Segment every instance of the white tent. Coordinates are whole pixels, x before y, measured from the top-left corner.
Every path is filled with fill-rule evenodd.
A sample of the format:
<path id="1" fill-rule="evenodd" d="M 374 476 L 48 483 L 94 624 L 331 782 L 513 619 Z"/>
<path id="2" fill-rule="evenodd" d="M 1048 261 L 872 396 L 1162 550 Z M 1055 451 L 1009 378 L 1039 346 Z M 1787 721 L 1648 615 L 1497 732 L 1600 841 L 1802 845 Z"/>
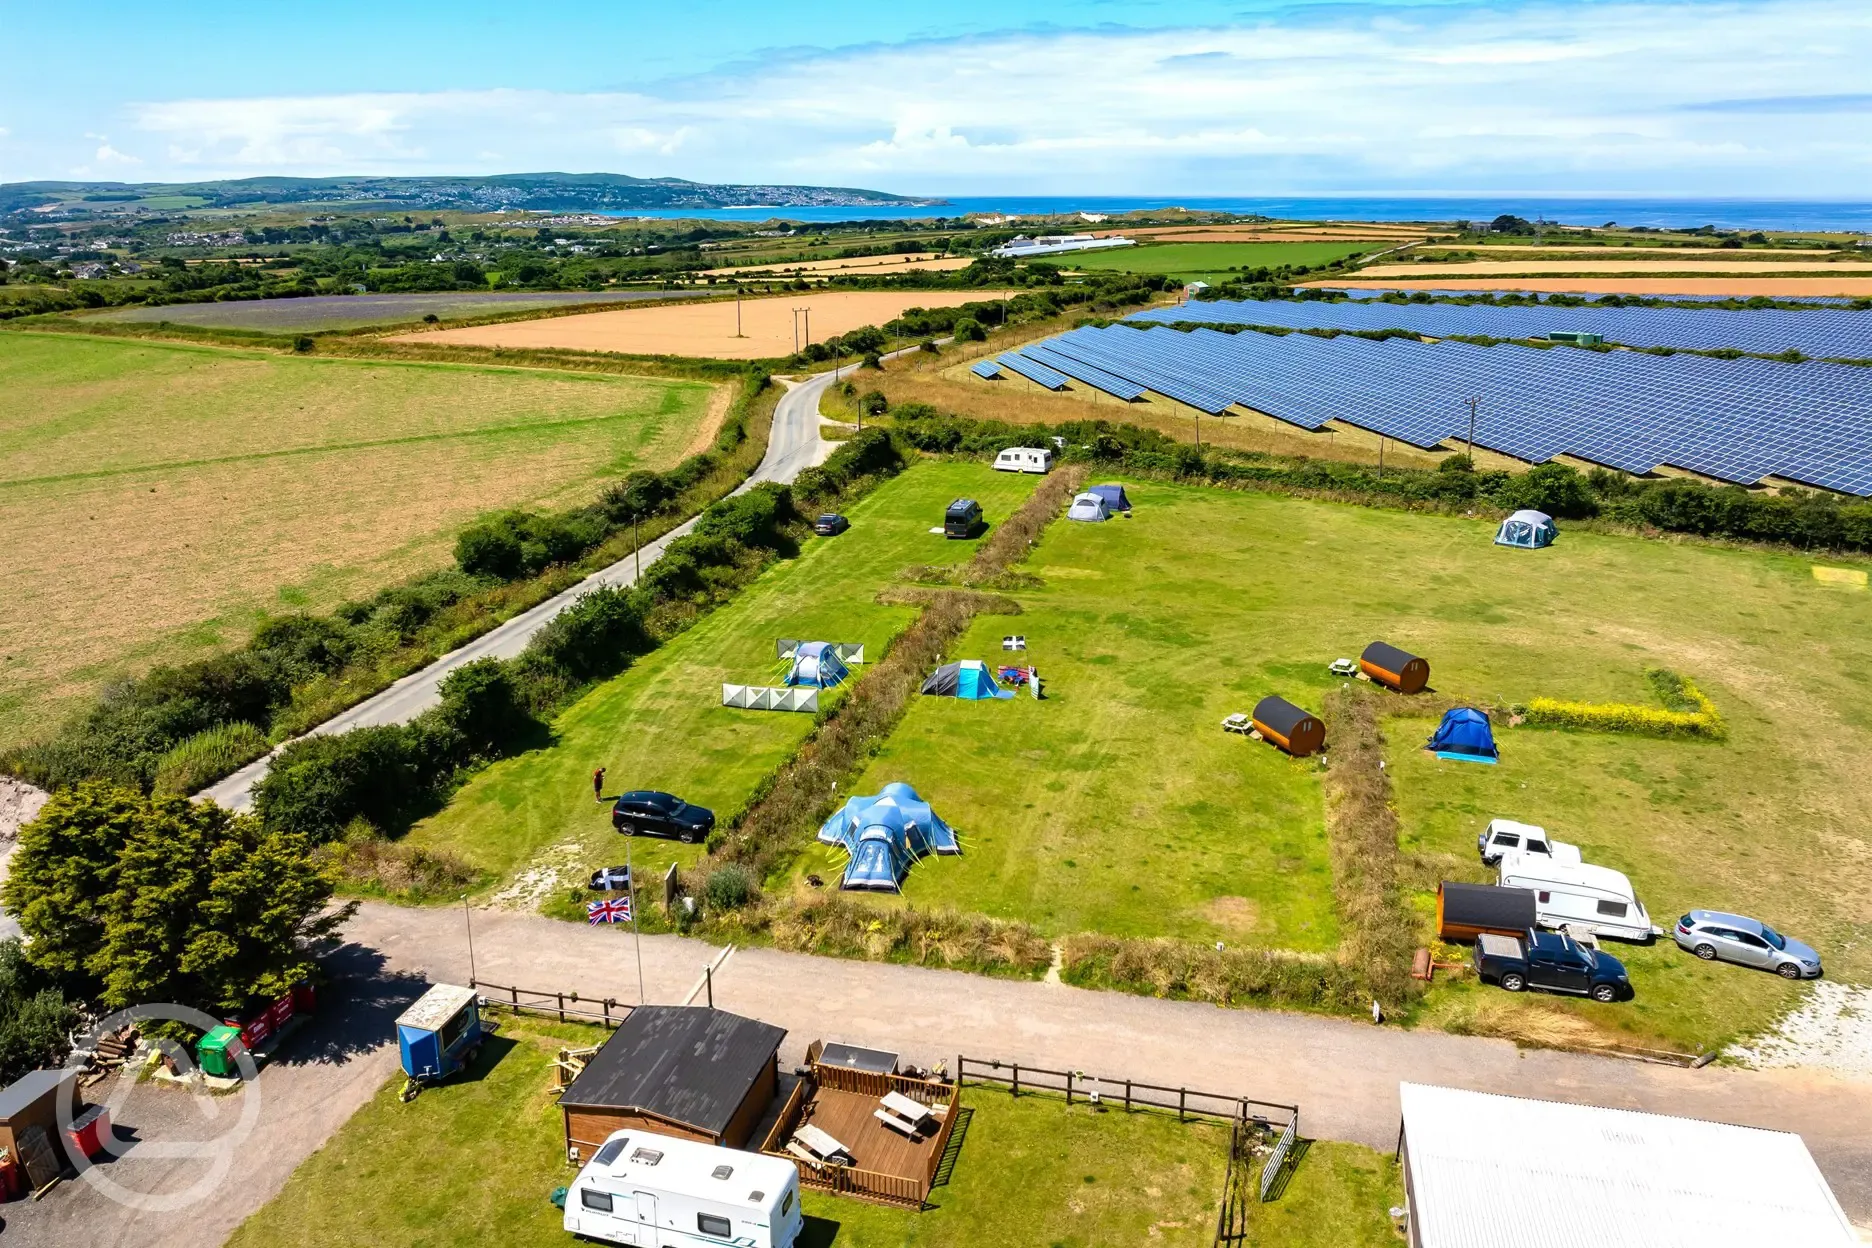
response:
<path id="1" fill-rule="evenodd" d="M 1069 509 L 1067 519 L 1075 521 L 1104 521 L 1110 518 L 1110 511 L 1106 499 L 1097 493 L 1086 492 L 1075 496 Z"/>
<path id="2" fill-rule="evenodd" d="M 1523 509 L 1513 513 L 1501 523 L 1494 544 L 1531 549 L 1543 548 L 1552 544 L 1558 534 L 1552 517 L 1538 511 Z"/>

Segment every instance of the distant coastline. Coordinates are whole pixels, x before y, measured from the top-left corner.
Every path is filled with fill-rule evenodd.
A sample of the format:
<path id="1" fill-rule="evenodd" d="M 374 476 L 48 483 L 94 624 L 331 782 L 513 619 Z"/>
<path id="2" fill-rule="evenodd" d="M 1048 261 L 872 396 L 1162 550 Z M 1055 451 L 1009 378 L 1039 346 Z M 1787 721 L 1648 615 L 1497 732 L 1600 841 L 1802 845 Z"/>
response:
<path id="1" fill-rule="evenodd" d="M 707 209 L 619 209 L 602 213 L 610 216 L 731 220 L 782 219 L 812 224 L 859 219 L 900 220 L 962 216 L 973 213 L 1039 217 L 1083 212 L 1098 215 L 1173 208 L 1308 220 L 1413 221 L 1488 220 L 1503 213 L 1577 226 L 1619 225 L 1671 229 L 1715 228 L 1872 232 L 1872 201 L 1783 200 L 1727 198 L 1463 196 L 1155 197 L 1005 195 L 932 198 L 904 204 L 791 207 L 742 206 Z"/>

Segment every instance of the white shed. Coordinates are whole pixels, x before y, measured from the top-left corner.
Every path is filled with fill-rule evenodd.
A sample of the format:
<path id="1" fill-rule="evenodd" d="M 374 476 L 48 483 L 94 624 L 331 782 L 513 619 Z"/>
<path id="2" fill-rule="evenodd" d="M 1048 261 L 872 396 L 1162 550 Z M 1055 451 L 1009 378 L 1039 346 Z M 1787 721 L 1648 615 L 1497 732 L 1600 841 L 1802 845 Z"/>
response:
<path id="1" fill-rule="evenodd" d="M 1764 1248 L 1768 1245 L 1853 1246 L 1860 1241 L 1800 1135 L 1645 1112 L 1553 1102 L 1402 1082 L 1402 1147 L 1411 1248 Z"/>

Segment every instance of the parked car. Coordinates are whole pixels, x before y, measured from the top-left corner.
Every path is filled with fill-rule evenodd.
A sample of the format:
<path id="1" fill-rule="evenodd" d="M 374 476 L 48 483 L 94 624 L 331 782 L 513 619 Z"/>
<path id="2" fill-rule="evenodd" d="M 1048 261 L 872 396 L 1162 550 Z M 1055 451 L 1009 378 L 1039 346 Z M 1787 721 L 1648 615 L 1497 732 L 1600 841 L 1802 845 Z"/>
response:
<path id="1" fill-rule="evenodd" d="M 1787 938 L 1759 920 L 1722 912 L 1693 910 L 1679 918 L 1674 931 L 1675 941 L 1679 947 L 1706 961 L 1720 960 L 1771 970 L 1787 979 L 1819 978 L 1822 974 L 1821 958 L 1815 950 L 1801 942 Z"/>
<path id="2" fill-rule="evenodd" d="M 624 865 L 601 868 L 593 872 L 588 883 L 589 889 L 596 891 L 626 890 L 630 885 L 630 869 Z"/>
<path id="3" fill-rule="evenodd" d="M 1478 850 L 1485 865 L 1496 866 L 1506 854 L 1521 853 L 1550 858 L 1554 861 L 1569 865 L 1579 865 L 1582 860 L 1577 846 L 1551 839 L 1542 827 L 1506 819 L 1497 818 L 1492 820 L 1478 837 Z"/>
<path id="4" fill-rule="evenodd" d="M 817 536 L 835 536 L 848 530 L 850 526 L 848 519 L 840 513 L 827 513 L 818 517 L 814 524 L 814 531 Z"/>
<path id="5" fill-rule="evenodd" d="M 1603 1003 L 1629 999 L 1633 994 L 1625 966 L 1613 956 L 1580 944 L 1565 934 L 1531 930 L 1519 938 L 1486 932 L 1477 937 L 1473 959 L 1479 978 L 1514 993 L 1529 989 L 1588 997 Z"/>
<path id="6" fill-rule="evenodd" d="M 943 527 L 945 538 L 973 538 L 984 523 L 982 508 L 979 503 L 972 499 L 963 498 L 955 500 L 946 508 Z"/>
<path id="7" fill-rule="evenodd" d="M 690 844 L 705 839 L 715 824 L 715 814 L 708 809 L 692 805 L 668 792 L 637 790 L 621 794 L 614 807 L 612 821 L 617 831 L 626 835 L 638 834 L 668 836 Z"/>

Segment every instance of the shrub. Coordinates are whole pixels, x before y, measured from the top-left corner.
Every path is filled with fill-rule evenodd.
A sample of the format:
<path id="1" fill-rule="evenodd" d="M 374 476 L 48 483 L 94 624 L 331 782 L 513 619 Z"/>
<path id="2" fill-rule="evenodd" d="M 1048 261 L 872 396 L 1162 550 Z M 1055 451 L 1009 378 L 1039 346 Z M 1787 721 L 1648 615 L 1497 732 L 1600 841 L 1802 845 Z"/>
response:
<path id="1" fill-rule="evenodd" d="M 254 808 L 266 825 L 300 833 L 319 843 L 335 838 L 354 818 L 363 817 L 379 827 L 397 827 L 433 793 L 438 780 L 428 769 L 420 731 L 414 726 L 385 725 L 354 729 L 344 733 L 312 735 L 286 745 L 254 790 Z"/>
<path id="2" fill-rule="evenodd" d="M 154 773 L 153 788 L 156 793 L 178 795 L 190 794 L 265 754 L 271 748 L 267 736 L 248 721 L 233 721 L 216 725 L 190 736 L 164 754 Z"/>
<path id="3" fill-rule="evenodd" d="M 1586 479 L 1568 465 L 1541 464 L 1512 479 L 1498 495 L 1497 500 L 1502 506 L 1537 510 L 1559 518 L 1586 518 L 1597 514 L 1599 508 Z"/>
<path id="4" fill-rule="evenodd" d="M 1626 704 L 1592 704 L 1536 698 L 1526 707 L 1526 722 L 1538 726 L 1668 737 L 1698 737 L 1721 740 L 1726 734 L 1726 725 L 1713 702 L 1687 678 L 1661 667 L 1647 672 L 1647 677 L 1667 709 Z"/>
<path id="5" fill-rule="evenodd" d="M 528 642 L 527 653 L 554 665 L 580 682 L 620 671 L 627 658 L 648 648 L 642 601 L 631 590 L 607 587 L 588 592 L 550 621 Z"/>
<path id="6" fill-rule="evenodd" d="M 535 725 L 525 708 L 507 664 L 491 657 L 470 662 L 449 674 L 439 685 L 440 704 L 433 713 L 448 732 L 457 736 L 465 749 L 474 754 L 494 754 Z"/>
<path id="7" fill-rule="evenodd" d="M 79 1024 L 78 1012 L 50 980 L 25 959 L 21 941 L 17 937 L 0 940 L 0 1085 L 7 1084 L 32 1070 L 61 1064 L 69 1047 L 66 1036 Z"/>
<path id="8" fill-rule="evenodd" d="M 887 398 L 880 390 L 869 390 L 858 401 L 857 406 L 862 413 L 869 416 L 880 416 L 886 413 L 890 406 Z"/>
<path id="9" fill-rule="evenodd" d="M 715 913 L 738 909 L 750 903 L 757 895 L 755 878 L 747 868 L 737 863 L 729 862 L 716 866 L 709 872 L 702 890 L 702 901 L 710 911 Z"/>

